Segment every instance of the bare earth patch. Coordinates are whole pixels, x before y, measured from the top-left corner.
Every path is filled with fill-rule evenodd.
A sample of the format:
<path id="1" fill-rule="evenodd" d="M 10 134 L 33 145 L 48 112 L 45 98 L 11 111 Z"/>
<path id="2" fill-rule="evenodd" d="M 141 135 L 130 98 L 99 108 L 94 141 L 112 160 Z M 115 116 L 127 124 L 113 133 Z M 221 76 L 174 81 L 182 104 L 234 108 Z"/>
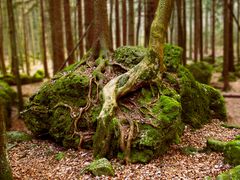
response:
<path id="1" fill-rule="evenodd" d="M 206 125 L 201 129 L 193 131 L 190 127 L 186 126 L 184 134 L 181 138 L 181 143 L 177 145 L 172 145 L 166 154 L 153 160 L 147 164 L 134 164 L 124 165 L 119 160 L 113 159 L 111 161 L 116 173 L 116 177 L 109 177 L 103 176 L 99 177 L 95 177 L 90 174 L 81 175 L 80 173 L 83 167 L 89 164 L 93 159 L 92 151 L 88 150 L 75 150 L 71 149 L 67 150 L 50 141 L 34 139 L 29 142 L 18 143 L 8 151 L 9 153 L 9 157 L 13 172 L 14 178 L 18 180 L 27 179 L 32 179 L 36 180 L 41 179 L 57 179 L 61 180 L 74 179 L 137 179 L 189 179 L 202 179 L 207 176 L 215 177 L 215 176 L 232 167 L 229 165 L 224 163 L 222 154 L 203 150 L 206 145 L 206 139 L 210 137 L 226 141 L 233 139 L 238 134 L 240 134 L 240 129 L 230 129 L 222 127 L 220 122 L 217 120 L 213 120 L 212 123 Z M 229 120 L 235 120 L 240 121 L 240 99 L 226 98 L 227 107 L 229 116 Z M 22 122 L 18 122 L 15 118 L 12 130 L 20 130 L 27 131 Z M 198 151 L 190 153 L 187 153 L 183 150 L 188 148 L 198 149 Z M 26 91 L 24 93 L 30 95 L 34 90 L 29 87 L 25 87 Z M 235 85 L 239 87 L 240 83 L 238 80 L 238 83 L 234 83 L 234 92 L 240 91 L 240 88 L 235 88 Z"/>

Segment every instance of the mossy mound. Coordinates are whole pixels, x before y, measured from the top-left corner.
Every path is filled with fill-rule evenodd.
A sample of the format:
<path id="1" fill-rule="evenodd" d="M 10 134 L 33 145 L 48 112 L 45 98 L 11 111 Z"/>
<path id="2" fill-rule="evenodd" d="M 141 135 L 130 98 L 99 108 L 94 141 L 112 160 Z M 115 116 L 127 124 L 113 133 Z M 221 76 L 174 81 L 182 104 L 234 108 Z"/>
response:
<path id="1" fill-rule="evenodd" d="M 9 128 L 10 128 L 11 124 L 11 107 L 13 103 L 16 96 L 16 92 L 5 82 L 1 80 L 0 81 L 0 102 L 3 107 L 4 120 L 6 124 L 6 127 Z"/>
<path id="2" fill-rule="evenodd" d="M 83 169 L 82 173 L 90 172 L 91 173 L 96 176 L 106 175 L 107 176 L 114 176 L 115 174 L 115 172 L 110 162 L 105 158 L 100 158 L 102 159 L 95 160 L 90 164 Z"/>
<path id="3" fill-rule="evenodd" d="M 24 132 L 16 131 L 7 131 L 7 137 L 8 143 L 21 142 L 25 141 L 29 141 L 32 140 L 32 136 Z"/>
<path id="4" fill-rule="evenodd" d="M 237 138 L 236 139 L 228 142 L 224 142 L 216 140 L 210 139 L 207 142 L 208 147 L 213 150 L 216 151 L 220 152 L 224 152 L 224 156 L 226 161 L 227 162 L 233 165 L 240 165 L 240 141 L 237 136 Z"/>
<path id="5" fill-rule="evenodd" d="M 157 156 L 165 152 L 171 143 L 178 143 L 183 131 L 185 122 L 196 128 L 210 121 L 213 116 L 223 119 L 227 118 L 223 99 L 219 92 L 209 86 L 198 83 L 187 69 L 180 64 L 182 55 L 182 49 L 176 46 L 166 45 L 164 49 L 164 61 L 167 71 L 163 73 L 161 78 L 151 79 L 136 90 L 119 99 L 118 104 L 119 108 L 116 111 L 115 116 L 109 122 L 109 132 L 111 132 L 110 152 L 108 152 L 108 157 L 117 156 L 124 159 L 129 162 L 141 162 L 145 163 Z M 102 106 L 101 90 L 110 78 L 122 73 L 122 71 L 111 70 L 111 66 L 106 65 L 105 69 L 110 68 L 110 71 L 101 71 L 102 75 L 100 79 L 95 76 L 98 63 L 89 68 L 87 63 L 78 62 L 55 75 L 50 81 L 46 82 L 36 94 L 31 97 L 26 109 L 22 114 L 28 127 L 35 135 L 40 136 L 47 135 L 66 147 L 72 147 L 95 148 L 98 144 L 92 144 L 92 140 L 95 130 L 96 132 L 97 118 Z M 121 47 L 116 50 L 113 56 L 116 63 L 120 64 L 126 68 L 130 68 L 139 63 L 148 51 L 148 50 L 141 47 Z"/>
<path id="6" fill-rule="evenodd" d="M 209 84 L 212 76 L 212 73 L 213 67 L 209 64 L 205 62 L 196 62 L 198 63 L 194 63 L 188 66 L 188 68 L 194 77 L 195 79 L 196 80 L 201 83 L 205 84 Z"/>
<path id="7" fill-rule="evenodd" d="M 43 81 L 44 77 L 44 72 L 41 70 L 36 71 L 33 75 L 34 76 L 29 76 L 26 74 L 22 74 L 20 75 L 21 83 L 24 84 L 28 84 L 32 83 L 39 82 Z M 1 76 L 0 75 L 0 80 L 2 80 L 6 82 L 10 85 L 16 85 L 16 80 L 15 76 L 11 75 L 13 74 L 7 74 L 9 75 Z"/>
<path id="8" fill-rule="evenodd" d="M 238 166 L 237 166 L 231 169 L 230 170 L 219 175 L 218 175 L 216 179 L 219 180 L 236 180 L 240 179 L 240 165 Z"/>

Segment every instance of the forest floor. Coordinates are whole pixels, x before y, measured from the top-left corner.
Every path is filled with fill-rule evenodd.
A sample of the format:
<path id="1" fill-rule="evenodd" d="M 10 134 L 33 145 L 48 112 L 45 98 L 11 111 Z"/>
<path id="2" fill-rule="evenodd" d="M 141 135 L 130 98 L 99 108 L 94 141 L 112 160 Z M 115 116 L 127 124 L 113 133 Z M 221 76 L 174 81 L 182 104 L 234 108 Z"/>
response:
<path id="1" fill-rule="evenodd" d="M 79 179 L 164 179 L 202 179 L 207 176 L 215 177 L 220 173 L 232 167 L 228 164 L 224 164 L 222 153 L 210 152 L 205 152 L 197 151 L 203 149 L 206 145 L 206 139 L 210 137 L 226 141 L 233 139 L 238 134 L 240 134 L 240 129 L 234 129 L 224 128 L 219 120 L 215 119 L 213 121 L 202 128 L 198 130 L 192 130 L 190 127 L 186 126 L 184 134 L 181 138 L 181 143 L 177 145 L 172 145 L 166 154 L 157 158 L 146 164 L 134 164 L 124 165 L 118 160 L 114 159 L 110 161 L 115 169 L 116 177 L 110 177 L 102 176 L 97 178 L 89 174 L 80 175 L 81 170 L 93 160 L 93 153 L 89 150 L 80 150 L 66 149 L 48 140 L 33 139 L 32 141 L 19 143 L 9 149 L 9 157 L 13 172 L 14 179 L 24 180 L 25 179 L 62 179 L 66 180 Z M 228 120 L 230 124 L 236 124 L 240 125 L 240 102 L 239 98 L 225 98 L 228 114 Z M 12 130 L 28 131 L 22 120 L 17 119 L 16 111 L 13 107 L 13 125 Z M 28 97 L 40 87 L 41 83 L 36 83 L 29 85 L 24 85 L 23 90 L 24 96 Z M 229 94 L 234 93 L 240 94 L 240 80 L 231 83 L 232 88 Z M 214 74 L 213 81 L 217 79 L 218 75 Z M 222 84 L 218 82 L 217 86 L 221 86 Z"/>

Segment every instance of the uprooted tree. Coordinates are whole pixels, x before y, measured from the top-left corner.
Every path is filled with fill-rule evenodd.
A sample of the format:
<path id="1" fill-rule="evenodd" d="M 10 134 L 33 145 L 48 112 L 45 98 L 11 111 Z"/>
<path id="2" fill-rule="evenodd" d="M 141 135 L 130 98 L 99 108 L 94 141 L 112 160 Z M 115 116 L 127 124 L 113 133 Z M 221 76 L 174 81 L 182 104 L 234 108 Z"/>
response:
<path id="1" fill-rule="evenodd" d="M 37 136 L 49 136 L 59 143 L 66 147 L 85 148 L 93 148 L 95 158 L 117 156 L 128 162 L 147 162 L 152 158 L 165 152 L 171 143 L 177 143 L 183 132 L 186 123 L 195 128 L 199 128 L 213 118 L 226 119 L 226 112 L 223 98 L 218 91 L 209 86 L 196 82 L 191 73 L 181 65 L 182 55 L 182 48 L 170 45 L 164 45 L 165 37 L 173 5 L 173 0 L 160 0 L 151 28 L 149 48 L 137 47 L 120 47 L 112 53 L 106 32 L 108 28 L 100 24 L 107 21 L 105 0 L 94 1 L 101 8 L 96 8 L 95 27 L 95 41 L 92 50 L 87 53 L 80 62 L 70 66 L 55 75 L 50 81 L 46 82 L 36 94 L 32 96 L 25 110 L 22 114 L 29 129 Z"/>

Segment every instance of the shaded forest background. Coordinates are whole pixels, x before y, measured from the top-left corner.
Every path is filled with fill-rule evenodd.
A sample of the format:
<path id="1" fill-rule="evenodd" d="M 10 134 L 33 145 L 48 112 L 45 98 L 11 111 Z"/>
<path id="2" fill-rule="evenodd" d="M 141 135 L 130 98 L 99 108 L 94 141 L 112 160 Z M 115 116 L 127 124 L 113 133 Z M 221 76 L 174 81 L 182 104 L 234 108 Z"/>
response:
<path id="1" fill-rule="evenodd" d="M 96 13 L 96 5 L 93 0 L 50 0 L 46 1 L 42 0 L 2 0 L 0 4 L 0 51 L 1 73 L 5 76 L 7 73 L 31 75 L 39 69 L 44 69 L 45 77 L 51 76 L 61 69 L 65 65 L 69 65 L 81 59 L 85 53 L 89 50 L 96 39 L 94 32 L 94 13 Z M 211 63 L 223 63 L 224 90 L 229 89 L 228 78 L 229 71 L 232 72 L 236 71 L 235 65 L 240 64 L 239 29 L 240 0 L 176 0 L 174 6 L 174 10 L 168 32 L 166 42 L 179 45 L 184 49 L 183 58 L 183 64 L 200 61 L 207 61 Z M 107 0 L 108 20 L 111 45 L 110 49 L 115 49 L 120 46 L 128 45 L 148 46 L 150 28 L 158 2 L 158 0 Z M 12 13 L 14 18 L 10 18 Z M 11 38 L 14 33 L 15 38 Z M 108 25 L 102 24 L 107 27 Z"/>

